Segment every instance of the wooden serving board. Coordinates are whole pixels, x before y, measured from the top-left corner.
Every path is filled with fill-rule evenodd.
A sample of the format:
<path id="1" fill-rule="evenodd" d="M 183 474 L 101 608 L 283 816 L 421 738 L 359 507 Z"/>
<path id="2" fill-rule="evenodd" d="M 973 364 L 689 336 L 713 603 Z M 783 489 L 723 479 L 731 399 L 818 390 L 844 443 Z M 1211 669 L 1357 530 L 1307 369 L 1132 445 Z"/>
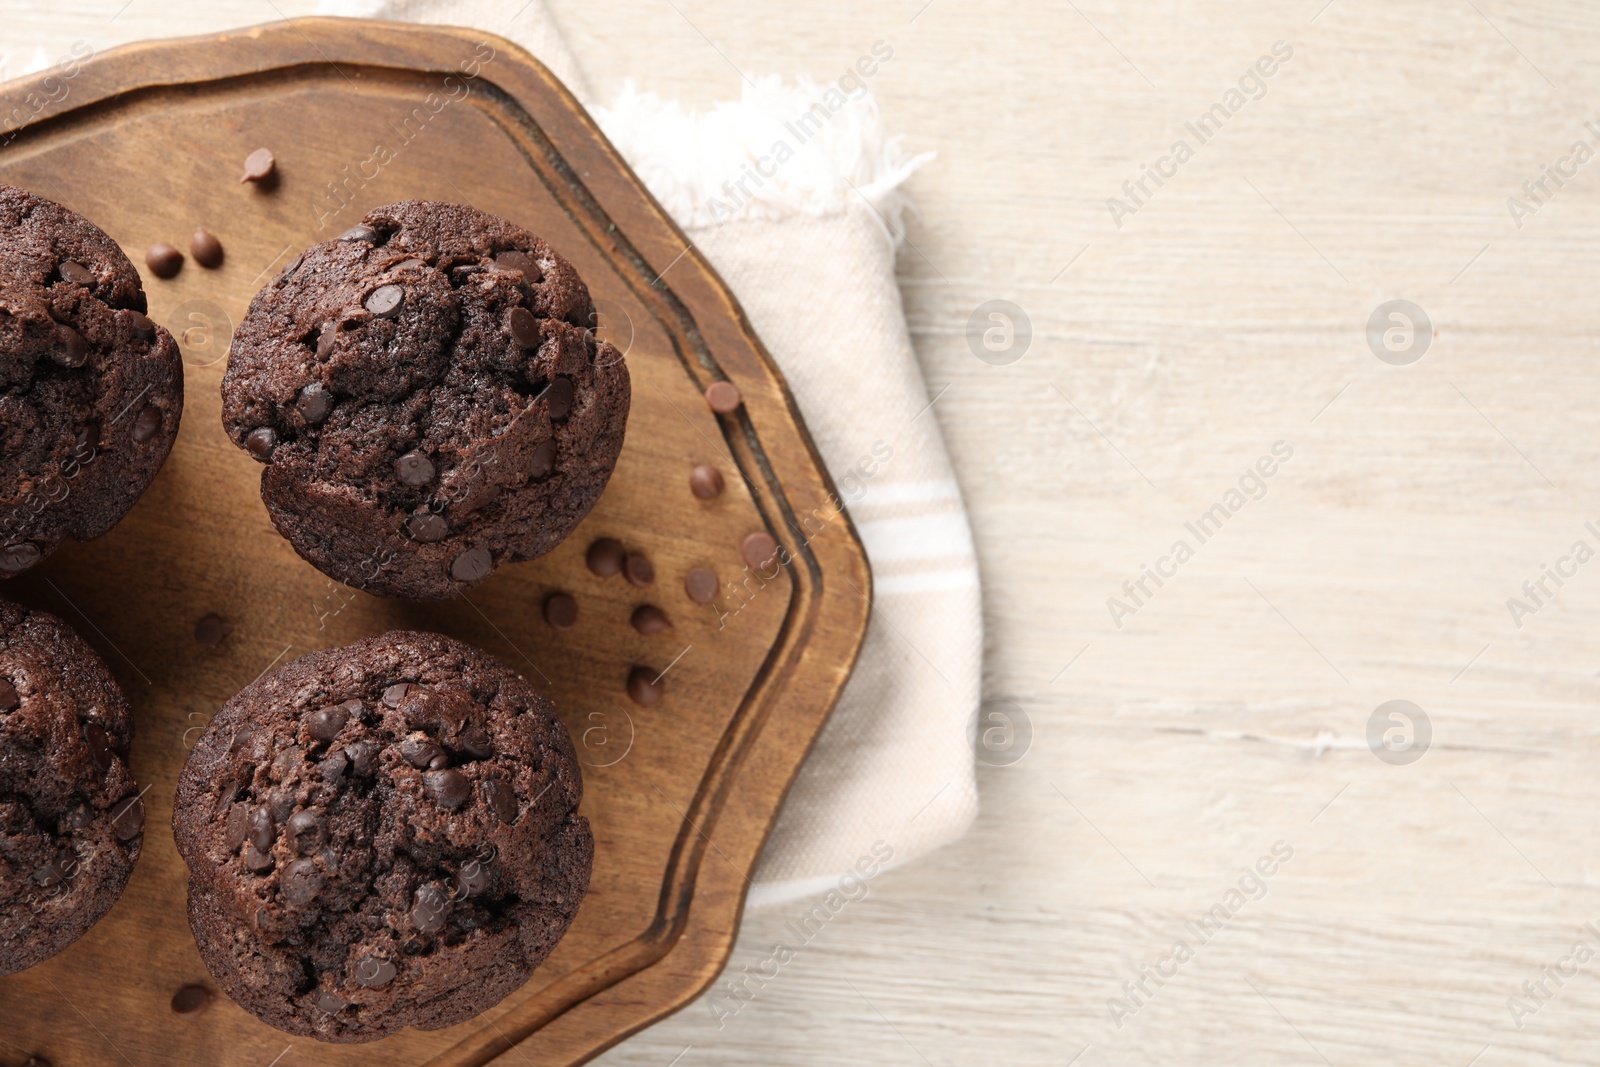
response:
<path id="1" fill-rule="evenodd" d="M 55 959 L 0 981 L 0 1062 L 40 1054 L 59 1067 L 112 1063 L 204 1065 L 578 1063 L 684 1004 L 712 980 L 729 953 L 753 865 L 787 788 L 849 675 L 870 611 L 867 560 L 778 374 L 730 294 L 564 88 L 525 51 L 483 32 L 311 18 L 208 38 L 137 45 L 0 88 L 0 179 L 80 211 L 116 238 L 144 273 L 152 316 L 170 328 L 185 351 L 187 404 L 176 448 L 152 488 L 117 529 L 92 544 L 68 545 L 33 573 L 0 586 L 0 594 L 58 613 L 100 651 L 127 693 L 138 721 L 132 761 L 149 809 L 143 854 L 122 900 L 93 931 Z M 486 648 L 551 695 L 578 744 L 597 847 L 591 890 L 567 938 L 522 990 L 478 1018 L 442 1032 L 407 1031 L 375 1045 L 326 1045 L 274 1031 L 221 997 L 196 1018 L 176 1017 L 168 1002 L 184 983 L 211 984 L 185 924 L 185 873 L 169 832 L 175 779 L 198 732 L 228 697 L 276 663 L 393 628 L 435 629 Z M 376 599 L 332 582 L 298 558 L 271 527 L 258 494 L 259 466 L 228 443 L 218 419 L 227 341 L 253 294 L 305 246 L 333 237 L 375 206 L 409 197 L 468 202 L 532 229 L 575 264 L 593 290 L 607 337 L 628 353 L 634 400 L 624 452 L 601 503 L 570 539 L 543 560 L 507 567 L 465 597 L 438 605 Z M 184 246 L 198 225 L 222 238 L 226 264 L 160 282 L 143 269 L 143 249 L 157 240 Z M 612 536 L 653 559 L 658 579 L 644 590 L 587 572 L 583 551 L 595 537 Z M 765 529 L 793 559 L 767 581 L 746 573 L 740 543 Z M 624 681 L 634 664 L 666 671 L 664 699 L 647 709 L 628 700 Z M 277 153 L 280 179 L 268 189 L 238 183 L 244 156 L 263 145 Z M 578 598 L 579 624 L 559 633 L 542 621 L 541 602 L 555 589 Z M 715 607 L 691 602 L 682 578 L 694 566 L 711 566 L 725 584 Z M 709 503 L 688 492 L 689 467 L 703 461 L 723 470 L 728 489 Z M 733 417 L 712 414 L 701 394 L 717 378 L 731 379 L 747 402 Z M 627 620 L 639 603 L 661 606 L 675 628 L 645 638 Z M 196 641 L 196 622 L 215 612 L 234 628 L 217 648 Z"/>

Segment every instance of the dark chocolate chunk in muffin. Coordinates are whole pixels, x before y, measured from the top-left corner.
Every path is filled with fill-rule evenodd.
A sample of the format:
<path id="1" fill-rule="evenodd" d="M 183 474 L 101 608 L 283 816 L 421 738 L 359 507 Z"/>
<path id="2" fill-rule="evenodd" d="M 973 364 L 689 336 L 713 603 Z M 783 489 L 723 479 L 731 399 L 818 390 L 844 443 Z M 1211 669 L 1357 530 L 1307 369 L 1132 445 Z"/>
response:
<path id="1" fill-rule="evenodd" d="M 67 626 L 57 618 L 0 599 L 0 976 L 22 970 L 57 954 L 89 930 L 119 899 L 141 849 L 145 806 L 127 764 L 134 725 L 122 692 L 100 658 Z"/>
<path id="2" fill-rule="evenodd" d="M 596 502 L 620 453 L 630 401 L 630 378 L 619 352 L 593 337 L 594 310 L 587 288 L 572 266 L 534 235 L 504 220 L 462 205 L 407 201 L 376 210 L 339 238 L 306 250 L 298 265 L 258 293 L 235 337 L 223 386 L 225 428 L 236 443 L 265 465 L 261 491 L 273 523 L 303 557 L 332 577 L 378 595 L 440 600 L 487 578 L 500 565 L 544 555 L 571 532 Z"/>
<path id="3" fill-rule="evenodd" d="M 204 962 L 223 991 L 266 1022 L 290 1033 L 339 1042 L 371 1041 L 409 1026 L 437 1029 L 481 1014 L 523 984 L 566 932 L 587 889 L 594 842 L 586 819 L 577 814 L 582 783 L 571 739 L 544 699 L 523 679 L 481 651 L 437 634 L 393 632 L 348 646 L 311 653 L 248 686 L 225 705 L 196 744 L 179 782 L 174 818 L 177 845 L 189 867 L 189 917 Z"/>
<path id="4" fill-rule="evenodd" d="M 48 200 L 0 184 L 0 579 L 25 571 L 55 550 L 63 538 L 86 540 L 105 534 L 126 514 L 160 470 L 177 432 L 183 398 L 182 361 L 173 337 L 150 320 L 138 272 L 118 246 L 88 220 Z"/>

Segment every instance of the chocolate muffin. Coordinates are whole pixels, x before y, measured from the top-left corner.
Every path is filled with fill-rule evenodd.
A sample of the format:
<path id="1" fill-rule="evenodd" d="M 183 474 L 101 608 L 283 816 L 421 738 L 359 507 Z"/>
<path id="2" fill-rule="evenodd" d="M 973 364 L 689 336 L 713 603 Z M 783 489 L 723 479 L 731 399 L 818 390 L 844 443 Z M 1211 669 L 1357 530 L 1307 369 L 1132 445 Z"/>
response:
<path id="1" fill-rule="evenodd" d="M 182 361 L 174 338 L 145 314 L 147 306 L 138 271 L 115 243 L 91 222 L 59 205 L 16 188 L 0 185 L 0 579 L 20 573 L 52 553 L 64 537 L 87 541 L 108 531 L 126 514 L 158 473 L 177 434 L 183 399 Z"/>
<path id="2" fill-rule="evenodd" d="M 242 1006 L 280 1030 L 333 1042 L 368 1042 L 410 1026 L 433 1030 L 460 1022 L 489 1009 L 523 984 L 564 935 L 587 889 L 594 844 L 587 820 L 577 814 L 582 784 L 572 742 L 548 704 L 527 682 L 483 652 L 441 635 L 396 631 L 345 647 L 313 652 L 246 687 L 215 716 L 188 759 L 178 786 L 173 831 L 189 870 L 189 920 L 202 957 L 219 986 Z"/>
<path id="3" fill-rule="evenodd" d="M 87 932 L 120 897 L 141 849 L 145 807 L 128 765 L 133 724 L 124 696 L 102 660 L 66 624 L 54 617 L 0 599 L 0 975 L 14 973 L 52 957 Z"/>
<path id="4" fill-rule="evenodd" d="M 410 201 L 377 209 L 339 239 L 312 247 L 256 296 L 235 337 L 223 386 L 223 421 L 232 440 L 263 465 L 262 495 L 274 524 L 301 556 L 331 577 L 376 595 L 446 599 L 482 581 L 501 564 L 546 554 L 570 533 L 596 503 L 620 453 L 630 401 L 630 378 L 619 351 L 594 337 L 595 312 L 586 287 L 574 268 L 543 241 L 508 221 L 459 204 Z"/>

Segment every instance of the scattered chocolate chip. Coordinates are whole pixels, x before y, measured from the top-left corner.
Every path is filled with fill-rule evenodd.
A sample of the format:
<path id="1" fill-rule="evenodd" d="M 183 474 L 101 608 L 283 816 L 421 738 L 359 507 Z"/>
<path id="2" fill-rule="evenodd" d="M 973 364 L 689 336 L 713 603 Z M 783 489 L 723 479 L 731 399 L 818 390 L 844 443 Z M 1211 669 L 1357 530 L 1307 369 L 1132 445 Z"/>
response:
<path id="1" fill-rule="evenodd" d="M 316 897 L 323 886 L 323 875 L 313 860 L 302 858 L 291 861 L 284 869 L 280 877 L 280 888 L 285 903 L 296 906 L 306 904 Z"/>
<path id="2" fill-rule="evenodd" d="M 374 772 L 376 765 L 377 747 L 371 742 L 361 742 L 345 747 L 344 752 L 350 762 L 350 767 L 353 773 L 360 777 L 368 777 Z"/>
<path id="3" fill-rule="evenodd" d="M 648 707 L 657 704 L 661 698 L 664 686 L 655 670 L 643 666 L 635 666 L 630 670 L 626 687 L 630 698 L 639 705 Z"/>
<path id="4" fill-rule="evenodd" d="M 569 629 L 575 625 L 578 619 L 578 605 L 576 599 L 569 594 L 562 592 L 556 592 L 547 597 L 543 605 L 543 615 L 548 624 L 559 630 Z"/>
<path id="5" fill-rule="evenodd" d="M 9 712 L 20 706 L 21 701 L 20 696 L 13 683 L 0 677 L 0 712 Z"/>
<path id="6" fill-rule="evenodd" d="M 400 682 L 386 687 L 382 694 L 381 699 L 384 704 L 391 708 L 398 708 L 400 704 L 411 688 L 410 683 Z"/>
<path id="7" fill-rule="evenodd" d="M 331 784 L 343 776 L 348 766 L 348 760 L 342 752 L 335 750 L 325 756 L 319 765 L 319 771 L 324 781 Z"/>
<path id="8" fill-rule="evenodd" d="M 761 571 L 774 562 L 778 549 L 778 544 L 768 533 L 758 531 L 747 536 L 741 544 L 741 554 L 751 570 Z"/>
<path id="9" fill-rule="evenodd" d="M 253 430 L 246 436 L 245 443 L 247 450 L 259 459 L 266 460 L 270 458 L 277 444 L 277 434 L 272 428 L 263 426 Z"/>
<path id="10" fill-rule="evenodd" d="M 290 816 L 285 825 L 292 846 L 299 855 L 308 855 L 317 849 L 322 843 L 325 831 L 324 824 L 315 812 L 308 810 L 299 810 Z"/>
<path id="11" fill-rule="evenodd" d="M 241 802 L 235 802 L 229 807 L 224 826 L 224 843 L 229 850 L 236 849 L 246 841 L 249 833 L 249 806 Z"/>
<path id="12" fill-rule="evenodd" d="M 249 841 L 254 849 L 263 852 L 269 851 L 276 839 L 276 833 L 272 813 L 267 806 L 260 806 L 250 810 L 248 820 Z"/>
<path id="13" fill-rule="evenodd" d="M 316 343 L 316 353 L 319 359 L 327 359 L 333 352 L 335 348 L 339 330 L 336 322 L 330 321 L 319 326 Z"/>
<path id="14" fill-rule="evenodd" d="M 57 329 L 59 344 L 49 352 L 51 357 L 59 365 L 69 368 L 82 367 L 88 360 L 88 343 L 81 333 L 71 326 L 61 325 Z"/>
<path id="15" fill-rule="evenodd" d="M 511 309 L 507 319 L 508 330 L 514 342 L 524 349 L 537 349 L 540 343 L 538 321 L 530 310 L 520 305 Z"/>
<path id="16" fill-rule="evenodd" d="M 736 386 L 726 381 L 716 381 L 705 391 L 705 399 L 712 410 L 719 414 L 729 414 L 737 410 L 742 403 L 742 395 Z"/>
<path id="17" fill-rule="evenodd" d="M 448 537 L 449 529 L 447 521 L 442 517 L 430 511 L 422 510 L 413 514 L 407 523 L 407 531 L 413 539 L 423 543 L 434 543 Z"/>
<path id="18" fill-rule="evenodd" d="M 335 705 L 314 710 L 304 715 L 302 719 L 309 735 L 316 741 L 329 742 L 335 739 L 348 723 L 350 716 L 346 708 Z"/>
<path id="19" fill-rule="evenodd" d="M 690 471 L 690 492 L 703 501 L 713 501 L 723 494 L 722 472 L 707 464 L 700 464 Z"/>
<path id="20" fill-rule="evenodd" d="M 212 997 L 208 989 L 199 985 L 186 985 L 177 990 L 171 998 L 171 1011 L 181 1017 L 193 1017 L 200 1014 L 210 1005 Z"/>
<path id="21" fill-rule="evenodd" d="M 349 1002 L 340 996 L 329 990 L 319 990 L 313 1001 L 313 1006 L 319 1011 L 325 1014 L 334 1014 L 349 1006 Z"/>
<path id="22" fill-rule="evenodd" d="M 363 959 L 355 966 L 355 979 L 362 985 L 368 988 L 380 988 L 390 983 L 397 976 L 397 969 L 391 961 L 381 956 L 370 956 Z"/>
<path id="23" fill-rule="evenodd" d="M 210 269 L 220 267 L 224 259 L 224 249 L 219 239 L 208 231 L 198 228 L 191 237 L 190 253 L 193 259 L 203 267 Z"/>
<path id="24" fill-rule="evenodd" d="M 537 445 L 530 461 L 530 476 L 536 480 L 547 477 L 554 471 L 556 463 L 556 443 L 554 438 L 549 438 Z"/>
<path id="25" fill-rule="evenodd" d="M 686 593 L 692 601 L 702 604 L 708 604 L 715 598 L 719 585 L 715 572 L 707 568 L 692 568 L 686 575 L 684 584 Z"/>
<path id="26" fill-rule="evenodd" d="M 413 450 L 400 457 L 395 463 L 396 475 L 402 483 L 414 487 L 426 485 L 434 479 L 436 471 L 433 462 L 422 452 Z"/>
<path id="27" fill-rule="evenodd" d="M 243 173 L 240 183 L 263 181 L 274 173 L 276 164 L 275 156 L 269 149 L 261 148 L 250 153 L 245 159 Z"/>
<path id="28" fill-rule="evenodd" d="M 411 923 L 418 932 L 431 935 L 444 927 L 449 908 L 449 901 L 447 896 L 435 886 L 422 886 L 415 891 L 410 916 Z"/>
<path id="29" fill-rule="evenodd" d="M 456 557 L 450 566 L 450 574 L 455 580 L 465 582 L 475 582 L 489 575 L 493 569 L 493 559 L 489 550 L 481 548 L 467 550 Z"/>
<path id="30" fill-rule="evenodd" d="M 469 897 L 481 892 L 488 887 L 490 880 L 487 863 L 476 859 L 471 859 L 462 864 L 457 874 L 457 887 L 462 896 Z"/>
<path id="31" fill-rule="evenodd" d="M 396 271 L 410 270 L 427 266 L 426 260 L 414 257 L 409 257 L 391 265 L 387 270 Z"/>
<path id="32" fill-rule="evenodd" d="M 586 554 L 586 564 L 592 573 L 600 577 L 608 577 L 621 571 L 626 553 L 621 543 L 613 538 L 600 538 L 590 545 Z"/>
<path id="33" fill-rule="evenodd" d="M 653 565 L 645 555 L 636 552 L 626 554 L 623 568 L 624 574 L 630 584 L 640 588 L 647 587 L 655 581 L 655 573 Z"/>
<path id="34" fill-rule="evenodd" d="M 644 603 L 636 608 L 630 619 L 631 625 L 640 633 L 646 635 L 656 635 L 670 630 L 673 626 L 665 613 L 658 607 Z"/>
<path id="35" fill-rule="evenodd" d="M 481 788 L 484 799 L 490 809 L 501 822 L 509 824 L 514 822 L 518 813 L 518 805 L 513 789 L 503 781 L 497 778 L 485 780 Z"/>
<path id="36" fill-rule="evenodd" d="M 146 816 L 145 805 L 137 793 L 121 800 L 110 809 L 111 826 L 118 840 L 129 841 L 140 835 L 143 829 Z"/>
<path id="37" fill-rule="evenodd" d="M 267 872 L 273 867 L 274 861 L 270 853 L 256 849 L 253 845 L 246 850 L 244 857 L 244 864 L 250 870 L 258 874 Z"/>
<path id="38" fill-rule="evenodd" d="M 35 884 L 44 888 L 53 888 L 65 880 L 65 874 L 58 862 L 54 861 L 34 870 L 30 876 L 30 880 Z"/>
<path id="39" fill-rule="evenodd" d="M 525 282 L 530 284 L 540 282 L 543 277 L 542 270 L 530 256 L 523 252 L 514 250 L 501 253 L 495 259 L 495 269 L 505 271 L 519 271 L 523 274 Z"/>
<path id="40" fill-rule="evenodd" d="M 330 394 L 320 382 L 311 382 L 301 389 L 295 402 L 296 410 L 309 425 L 319 425 L 326 420 L 332 409 L 332 402 Z"/>
<path id="41" fill-rule="evenodd" d="M 9 573 L 18 573 L 27 569 L 36 563 L 40 557 L 40 551 L 37 546 L 27 542 L 21 542 L 0 548 L 0 572 Z"/>
<path id="42" fill-rule="evenodd" d="M 488 730 L 480 724 L 469 724 L 460 734 L 458 743 L 461 750 L 474 760 L 488 759 L 494 755 L 494 747 Z"/>
<path id="43" fill-rule="evenodd" d="M 112 765 L 115 754 L 109 735 L 99 723 L 89 722 L 84 725 L 83 734 L 92 759 L 98 770 L 105 773 Z"/>
<path id="44" fill-rule="evenodd" d="M 126 316 L 131 331 L 136 339 L 148 342 L 155 340 L 157 333 L 157 327 L 153 320 L 144 314 L 136 311 L 128 311 Z"/>
<path id="45" fill-rule="evenodd" d="M 88 268 L 73 260 L 65 260 L 58 266 L 58 272 L 61 279 L 66 282 L 88 288 L 96 284 L 98 280 L 96 275 Z"/>
<path id="46" fill-rule="evenodd" d="M 376 245 L 379 235 L 374 228 L 365 224 L 357 224 L 341 234 L 338 240 L 349 242 L 362 242 Z"/>
<path id="47" fill-rule="evenodd" d="M 295 810 L 296 802 L 292 792 L 287 790 L 275 793 L 269 799 L 268 804 L 274 819 L 281 824 Z M 297 770 L 304 757 L 304 750 L 297 746 L 291 746 L 277 755 L 272 764 L 281 776 L 286 776 Z"/>
<path id="48" fill-rule="evenodd" d="M 166 243 L 157 243 L 148 247 L 146 255 L 146 263 L 151 272 L 161 279 L 170 279 L 179 273 L 184 263 L 183 253 L 176 247 Z"/>
<path id="49" fill-rule="evenodd" d="M 144 443 L 153 438 L 162 425 L 162 413 L 159 407 L 153 404 L 147 404 L 136 417 L 132 432 L 132 438 L 137 443 Z"/>
<path id="50" fill-rule="evenodd" d="M 444 808 L 456 808 L 467 800 L 470 795 L 470 782 L 467 777 L 457 770 L 446 769 L 426 772 L 423 776 L 424 788 L 435 802 Z"/>
<path id="51" fill-rule="evenodd" d="M 379 287 L 367 296 L 364 305 L 367 311 L 379 318 L 387 318 L 395 316 L 400 310 L 405 298 L 405 291 L 401 286 L 392 284 Z"/>
<path id="52" fill-rule="evenodd" d="M 558 376 L 551 385 L 546 395 L 549 417 L 554 421 L 564 421 L 570 414 L 574 397 L 574 386 L 570 379 Z"/>
<path id="53" fill-rule="evenodd" d="M 212 613 L 204 616 L 196 622 L 194 633 L 195 641 L 208 648 L 216 648 L 234 631 L 231 623 L 219 615 Z"/>
<path id="54" fill-rule="evenodd" d="M 23 1067 L 52 1067 L 52 1064 L 46 1058 L 36 1055 L 30 1055 L 23 1065 Z"/>
<path id="55" fill-rule="evenodd" d="M 435 759 L 444 755 L 442 748 L 434 742 L 419 738 L 412 738 L 401 743 L 400 748 L 402 757 L 414 767 L 421 769 L 429 767 Z"/>

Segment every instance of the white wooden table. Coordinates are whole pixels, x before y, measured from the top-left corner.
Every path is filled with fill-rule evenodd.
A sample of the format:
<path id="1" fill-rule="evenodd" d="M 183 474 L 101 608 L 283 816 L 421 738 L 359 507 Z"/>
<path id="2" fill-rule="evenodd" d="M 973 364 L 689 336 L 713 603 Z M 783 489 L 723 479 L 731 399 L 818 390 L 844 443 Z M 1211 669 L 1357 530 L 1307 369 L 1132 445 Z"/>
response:
<path id="1" fill-rule="evenodd" d="M 695 105 L 738 94 L 739 71 L 833 78 L 880 39 L 896 51 L 873 82 L 890 128 L 941 157 L 910 185 L 921 209 L 900 264 L 909 315 L 937 408 L 971 506 L 986 587 L 989 697 L 1021 707 L 1035 731 L 1025 759 L 983 774 L 983 816 L 963 843 L 876 880 L 723 1027 L 699 1004 L 603 1056 L 608 1065 L 878 1062 L 906 1064 L 1562 1064 L 1600 1061 L 1600 807 L 1600 561 L 1560 563 L 1578 539 L 1600 551 L 1600 436 L 1599 163 L 1572 165 L 1541 206 L 1523 189 L 1600 128 L 1600 10 L 1579 0 L 1137 4 L 931 0 L 752 5 L 748 0 L 554 0 L 553 8 L 600 100 L 610 99 L 625 77 Z M 20 54 L 202 31 L 310 12 L 307 0 L 131 0 L 0 0 L 1 47 Z M 991 298 L 1024 307 L 1034 334 L 1020 361 L 996 367 L 973 356 L 967 318 Z M 1375 708 L 1400 698 L 1424 709 L 1432 741 L 1415 763 L 1380 761 L 1366 740 Z M 1365 333 L 1375 308 L 1401 298 L 1424 309 L 1428 351 L 1408 366 L 1377 359 Z M 1187 129 L 1281 40 L 1293 54 L 1203 142 Z M 1188 529 L 1281 441 L 1293 455 L 1203 543 Z M 729 973 L 756 965 L 802 908 L 750 915 Z M 1576 572 L 1534 603 L 1523 591 L 1545 564 Z M 1174 575 L 1130 598 L 1146 564 Z M 1132 200 L 1145 164 L 1171 174 Z M 1193 158 L 1161 162 L 1181 137 Z M 1136 207 L 1115 225 L 1106 199 Z M 1540 208 L 1516 222 L 1507 198 Z M 1193 558 L 1161 562 L 1184 539 Z M 1538 609 L 1513 620 L 1508 597 Z"/>

